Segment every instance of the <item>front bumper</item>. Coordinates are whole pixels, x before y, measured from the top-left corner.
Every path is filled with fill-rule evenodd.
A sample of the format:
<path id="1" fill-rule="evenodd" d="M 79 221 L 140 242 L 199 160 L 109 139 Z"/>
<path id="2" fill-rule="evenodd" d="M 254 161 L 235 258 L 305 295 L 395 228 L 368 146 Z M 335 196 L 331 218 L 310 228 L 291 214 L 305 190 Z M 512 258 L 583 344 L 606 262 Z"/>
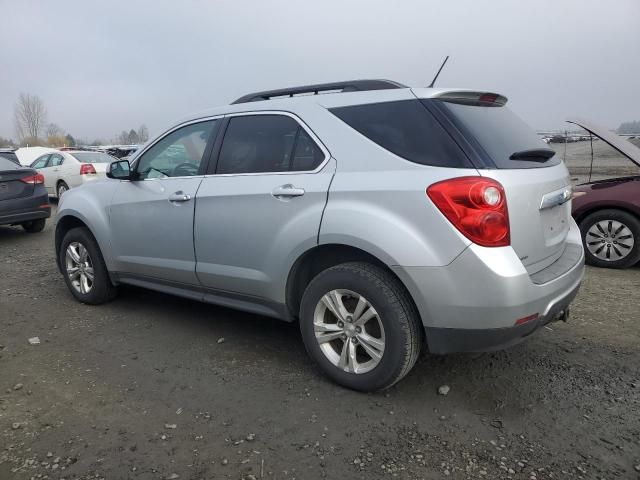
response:
<path id="1" fill-rule="evenodd" d="M 530 275 L 511 247 L 489 248 L 471 245 L 450 264 L 442 267 L 393 267 L 394 271 L 407 287 L 418 309 L 425 329 L 429 351 L 433 353 L 445 353 L 494 350 L 506 347 L 521 341 L 536 330 L 565 312 L 577 293 L 584 273 L 584 257 L 578 227 L 573 223 L 566 241 L 564 252 L 554 263 L 540 272 Z M 537 315 L 536 319 L 517 326 L 516 320 Z"/>

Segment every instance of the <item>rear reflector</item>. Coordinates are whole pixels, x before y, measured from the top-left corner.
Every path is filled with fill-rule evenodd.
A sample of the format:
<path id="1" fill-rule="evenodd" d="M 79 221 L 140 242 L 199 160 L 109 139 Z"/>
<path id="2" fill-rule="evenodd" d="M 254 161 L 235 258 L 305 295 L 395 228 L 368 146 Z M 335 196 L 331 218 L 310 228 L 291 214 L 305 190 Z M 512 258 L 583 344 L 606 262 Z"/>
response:
<path id="1" fill-rule="evenodd" d="M 38 174 L 21 178 L 20 181 L 24 182 L 24 183 L 36 185 L 39 184 L 44 184 L 44 177 L 42 174 L 38 173 Z"/>
<path id="2" fill-rule="evenodd" d="M 44 205 L 40 205 L 38 208 L 42 209 L 46 209 L 50 208 L 50 205 L 48 204 L 42 204 Z"/>
<path id="3" fill-rule="evenodd" d="M 92 164 L 82 164 L 80 168 L 80 175 L 91 174 L 96 174 L 96 170 Z"/>
<path id="4" fill-rule="evenodd" d="M 482 246 L 491 247 L 508 246 L 510 242 L 509 221 L 506 200 L 504 190 L 501 184 L 494 180 L 482 177 L 459 177 L 436 183 L 428 187 L 426 191 L 427 195 L 449 221 L 464 235 L 473 242 Z"/>
<path id="5" fill-rule="evenodd" d="M 537 319 L 539 315 L 538 314 L 534 314 L 526 317 L 521 318 L 517 320 L 516 319 L 515 325 L 521 325 L 526 323 Z"/>

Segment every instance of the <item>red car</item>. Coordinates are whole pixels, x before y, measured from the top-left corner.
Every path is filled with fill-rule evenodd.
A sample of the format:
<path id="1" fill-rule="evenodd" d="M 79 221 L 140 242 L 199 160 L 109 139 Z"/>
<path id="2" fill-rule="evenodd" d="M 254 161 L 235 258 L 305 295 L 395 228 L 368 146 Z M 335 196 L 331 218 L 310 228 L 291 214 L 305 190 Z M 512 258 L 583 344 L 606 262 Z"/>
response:
<path id="1" fill-rule="evenodd" d="M 625 268 L 635 265 L 640 259 L 640 175 L 588 182 L 575 187 L 572 214 L 580 227 L 587 263 L 598 267 Z M 570 120 L 607 143 L 640 167 L 640 149 L 630 142 L 604 128 L 583 120 Z"/>

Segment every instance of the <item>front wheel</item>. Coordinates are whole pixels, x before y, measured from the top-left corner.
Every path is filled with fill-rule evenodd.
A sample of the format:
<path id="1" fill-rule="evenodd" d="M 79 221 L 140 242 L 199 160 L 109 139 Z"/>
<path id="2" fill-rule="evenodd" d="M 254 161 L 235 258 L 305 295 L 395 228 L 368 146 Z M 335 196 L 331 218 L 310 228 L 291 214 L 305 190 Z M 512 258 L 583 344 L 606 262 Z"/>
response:
<path id="1" fill-rule="evenodd" d="M 79 228 L 69 229 L 63 239 L 59 253 L 59 260 L 67 286 L 75 298 L 82 303 L 95 305 L 107 302 L 116 296 L 116 287 L 112 284 L 103 258 L 97 243 L 87 228 Z"/>
<path id="2" fill-rule="evenodd" d="M 359 391 L 377 391 L 390 387 L 405 376 L 414 365 L 420 352 L 422 333 L 419 318 L 415 308 L 404 288 L 396 278 L 384 269 L 368 263 L 354 262 L 337 265 L 318 274 L 310 283 L 303 296 L 300 314 L 300 326 L 304 343 L 308 352 L 327 376 L 340 385 Z"/>
<path id="3" fill-rule="evenodd" d="M 627 212 L 615 209 L 607 209 L 594 212 L 580 222 L 580 227 L 585 253 L 586 262 L 591 265 L 609 268 L 625 268 L 635 265 L 640 259 L 640 220 Z"/>

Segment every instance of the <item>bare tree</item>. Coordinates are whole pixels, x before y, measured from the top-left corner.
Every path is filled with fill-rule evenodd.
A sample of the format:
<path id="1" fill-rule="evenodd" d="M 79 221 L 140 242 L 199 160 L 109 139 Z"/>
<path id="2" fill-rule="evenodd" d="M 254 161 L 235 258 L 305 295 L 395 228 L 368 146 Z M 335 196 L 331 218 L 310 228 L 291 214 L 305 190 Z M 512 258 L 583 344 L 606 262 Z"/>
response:
<path id="1" fill-rule="evenodd" d="M 38 139 L 46 121 L 47 112 L 42 99 L 36 95 L 21 93 L 14 109 L 14 120 L 17 137 L 21 141 L 27 138 Z"/>
<path id="2" fill-rule="evenodd" d="M 148 129 L 145 124 L 142 124 L 139 128 L 137 132 L 138 136 L 138 139 L 140 143 L 144 143 L 148 141 L 149 137 L 149 133 Z"/>
<path id="3" fill-rule="evenodd" d="M 47 139 L 49 137 L 64 136 L 65 134 L 64 130 L 56 124 L 54 123 L 49 123 L 46 128 L 46 135 Z"/>

